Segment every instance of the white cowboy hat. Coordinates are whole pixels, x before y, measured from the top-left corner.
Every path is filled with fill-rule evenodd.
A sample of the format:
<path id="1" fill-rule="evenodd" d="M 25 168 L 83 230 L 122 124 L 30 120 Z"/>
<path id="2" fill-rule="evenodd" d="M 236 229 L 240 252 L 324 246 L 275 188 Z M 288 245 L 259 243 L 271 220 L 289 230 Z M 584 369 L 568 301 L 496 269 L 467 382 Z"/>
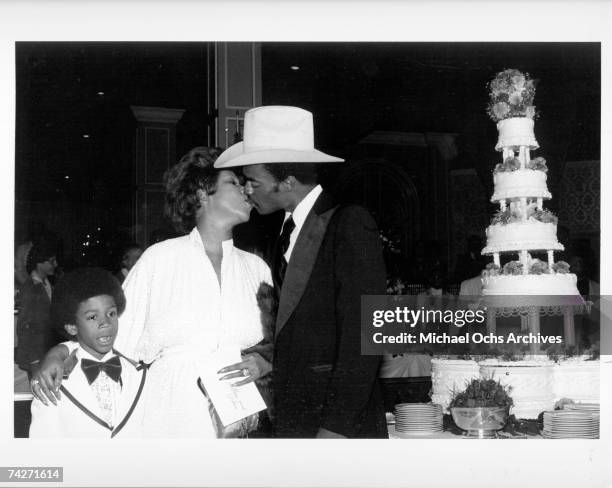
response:
<path id="1" fill-rule="evenodd" d="M 314 148 L 314 134 L 312 113 L 301 108 L 288 106 L 263 106 L 248 110 L 245 114 L 243 141 L 235 144 L 228 148 L 219 156 L 214 165 L 215 169 L 267 163 L 324 163 L 343 162 L 344 160 L 324 153 Z"/>

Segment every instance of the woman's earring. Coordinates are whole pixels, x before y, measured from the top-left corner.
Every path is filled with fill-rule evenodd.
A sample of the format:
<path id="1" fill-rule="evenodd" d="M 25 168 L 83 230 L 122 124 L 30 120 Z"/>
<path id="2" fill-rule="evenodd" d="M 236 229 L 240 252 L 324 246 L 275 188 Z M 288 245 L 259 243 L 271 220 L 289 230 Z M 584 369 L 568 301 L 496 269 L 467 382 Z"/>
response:
<path id="1" fill-rule="evenodd" d="M 201 204 L 205 203 L 208 200 L 207 195 L 205 191 L 201 189 L 199 189 L 196 191 L 196 195 Z"/>

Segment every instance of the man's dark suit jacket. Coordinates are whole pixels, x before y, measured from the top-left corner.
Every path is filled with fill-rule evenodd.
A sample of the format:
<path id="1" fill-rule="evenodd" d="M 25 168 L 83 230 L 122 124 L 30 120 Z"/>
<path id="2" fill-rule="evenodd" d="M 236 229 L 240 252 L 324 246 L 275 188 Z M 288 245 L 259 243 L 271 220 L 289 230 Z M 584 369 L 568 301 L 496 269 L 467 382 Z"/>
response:
<path id="1" fill-rule="evenodd" d="M 304 223 L 292 252 L 280 294 L 275 330 L 274 365 L 273 377 L 275 413 L 275 430 L 278 437 L 313 438 L 320 427 L 351 438 L 362 437 L 370 438 L 387 437 L 386 425 L 381 392 L 377 379 L 380 356 L 361 356 L 360 298 L 364 294 L 384 294 L 386 279 L 382 250 L 375 221 L 364 208 L 353 205 L 335 209 L 329 195 L 324 192 L 320 195 Z"/>

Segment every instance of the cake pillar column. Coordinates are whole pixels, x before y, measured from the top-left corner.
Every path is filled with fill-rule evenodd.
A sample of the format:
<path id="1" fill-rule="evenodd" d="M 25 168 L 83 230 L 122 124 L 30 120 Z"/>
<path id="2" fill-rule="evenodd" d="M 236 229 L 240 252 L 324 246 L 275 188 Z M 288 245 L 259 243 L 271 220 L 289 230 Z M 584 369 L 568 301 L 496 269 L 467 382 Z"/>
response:
<path id="1" fill-rule="evenodd" d="M 522 272 L 523 275 L 527 275 L 529 270 L 528 269 L 528 254 L 526 250 L 522 250 L 521 252 L 520 250 L 520 261 L 523 265 Z"/>
<path id="2" fill-rule="evenodd" d="M 529 327 L 528 316 L 523 314 L 520 316 L 521 322 L 521 332 L 527 332 L 529 331 Z"/>
<path id="3" fill-rule="evenodd" d="M 519 149 L 519 155 L 520 167 L 521 169 L 525 169 L 526 165 L 526 147 L 524 146 L 520 146 Z"/>
<path id="4" fill-rule="evenodd" d="M 540 331 L 540 308 L 537 306 L 533 306 L 529 308 L 529 314 L 528 318 L 529 326 L 529 332 L 533 334 L 537 337 Z M 540 349 L 539 343 L 530 343 L 530 352 L 533 356 L 538 353 Z"/>
<path id="5" fill-rule="evenodd" d="M 548 258 L 548 265 L 549 267 L 548 271 L 549 273 L 553 273 L 554 257 L 553 253 L 554 254 L 552 250 L 548 250 L 547 252 Z"/>
<path id="6" fill-rule="evenodd" d="M 573 307 L 568 306 L 563 308 L 564 320 L 564 336 L 566 344 L 570 346 L 575 346 L 575 327 L 574 320 Z"/>
<path id="7" fill-rule="evenodd" d="M 496 332 L 496 312 L 495 308 L 491 307 L 487 307 L 487 333 L 490 334 L 495 334 Z"/>
<path id="8" fill-rule="evenodd" d="M 521 217 L 522 221 L 526 221 L 527 219 L 527 198 L 525 197 L 521 197 L 520 199 L 521 207 L 520 209 L 521 213 Z"/>

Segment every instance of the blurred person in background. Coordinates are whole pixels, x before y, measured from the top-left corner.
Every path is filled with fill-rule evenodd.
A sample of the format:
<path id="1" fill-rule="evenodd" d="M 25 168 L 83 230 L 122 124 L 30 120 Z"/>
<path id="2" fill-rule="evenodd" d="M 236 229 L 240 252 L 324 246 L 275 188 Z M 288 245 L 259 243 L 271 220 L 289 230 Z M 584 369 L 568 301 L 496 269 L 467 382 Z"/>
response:
<path id="1" fill-rule="evenodd" d="M 25 284 L 29 277 L 26 267 L 28 255 L 33 245 L 32 240 L 28 240 L 15 247 L 14 264 L 14 275 L 16 288 L 19 289 Z"/>
<path id="2" fill-rule="evenodd" d="M 120 259 L 120 267 L 119 271 L 114 275 L 120 283 L 123 283 L 129 272 L 136 263 L 142 254 L 143 250 L 139 244 L 135 243 L 129 243 L 123 247 L 121 252 Z"/>
<path id="3" fill-rule="evenodd" d="M 31 375 L 48 349 L 61 340 L 50 321 L 50 311 L 52 288 L 49 278 L 54 274 L 58 265 L 56 257 L 57 249 L 55 239 L 49 238 L 39 239 L 32 245 L 27 257 L 26 269 L 28 276 L 21 288 L 20 297 L 21 308 L 17 322 L 17 334 L 16 363 Z"/>

